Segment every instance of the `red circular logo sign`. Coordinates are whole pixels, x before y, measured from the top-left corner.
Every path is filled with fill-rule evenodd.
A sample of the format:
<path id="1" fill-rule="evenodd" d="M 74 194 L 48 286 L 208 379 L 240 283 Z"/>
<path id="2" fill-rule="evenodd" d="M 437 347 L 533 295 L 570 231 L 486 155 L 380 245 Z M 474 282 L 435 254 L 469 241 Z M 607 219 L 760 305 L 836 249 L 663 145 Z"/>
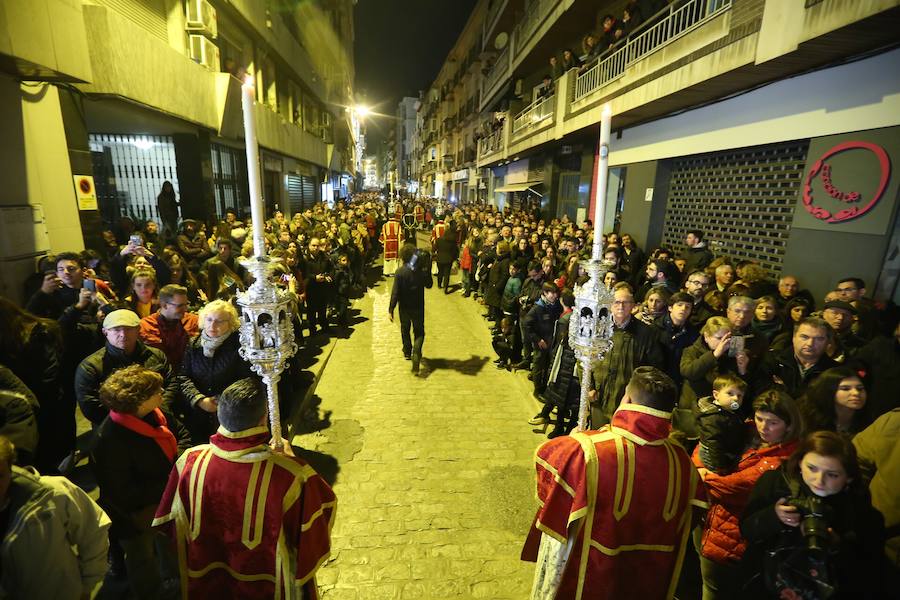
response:
<path id="1" fill-rule="evenodd" d="M 872 209 L 880 199 L 888 184 L 890 177 L 890 160 L 885 150 L 876 144 L 859 141 L 848 141 L 834 146 L 822 155 L 812 166 L 805 180 L 803 191 L 803 206 L 814 217 L 829 223 L 840 223 L 860 217 Z M 826 160 L 848 150 L 865 150 L 873 153 L 878 161 L 880 169 L 880 178 L 874 195 L 863 206 L 861 193 L 855 191 L 844 192 L 835 187 L 831 178 L 832 167 Z M 853 205 L 833 213 L 820 205 L 816 204 L 813 196 L 812 185 L 817 178 L 821 178 L 824 191 L 832 198 L 838 201 Z"/>
<path id="2" fill-rule="evenodd" d="M 83 194 L 88 194 L 91 190 L 91 184 L 89 180 L 85 179 L 81 179 L 79 182 L 79 188 Z"/>

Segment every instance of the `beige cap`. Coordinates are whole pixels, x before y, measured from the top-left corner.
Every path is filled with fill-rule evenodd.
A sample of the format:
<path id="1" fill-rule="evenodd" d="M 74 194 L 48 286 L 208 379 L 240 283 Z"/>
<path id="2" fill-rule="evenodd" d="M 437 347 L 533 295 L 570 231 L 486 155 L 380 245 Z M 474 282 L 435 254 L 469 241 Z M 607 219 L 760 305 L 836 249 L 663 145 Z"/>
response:
<path id="1" fill-rule="evenodd" d="M 104 329 L 110 329 L 116 327 L 138 327 L 140 324 L 140 319 L 136 313 L 127 309 L 119 309 L 109 313 L 105 318 L 102 325 Z"/>

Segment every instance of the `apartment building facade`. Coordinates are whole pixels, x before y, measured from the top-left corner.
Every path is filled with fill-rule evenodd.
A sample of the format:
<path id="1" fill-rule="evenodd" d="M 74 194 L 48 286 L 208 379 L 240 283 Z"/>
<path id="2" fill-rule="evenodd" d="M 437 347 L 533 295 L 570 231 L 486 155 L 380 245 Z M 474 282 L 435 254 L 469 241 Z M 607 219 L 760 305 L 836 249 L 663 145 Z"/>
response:
<path id="1" fill-rule="evenodd" d="M 355 147 L 349 113 L 353 76 L 353 0 L 307 1 L 288 11 L 282 3 L 263 0 L 38 0 L 28 3 L 3 1 L 5 24 L 0 30 L 0 107 L 11 117 L 2 134 L 5 176 L 18 184 L 2 202 L 24 216 L 30 206 L 36 231 L 21 238 L 3 257 L 14 262 L 43 253 L 80 249 L 125 215 L 136 220 L 159 219 L 156 198 L 165 180 L 174 184 L 182 218 L 208 219 L 230 208 L 241 212 L 249 208 L 241 104 L 241 85 L 246 78 L 254 83 L 257 104 L 256 117 L 266 206 L 292 212 L 323 199 L 323 194 L 346 195 L 355 175 Z M 78 182 L 92 188 L 88 194 L 79 192 Z"/>
<path id="2" fill-rule="evenodd" d="M 538 206 L 545 216 L 581 220 L 592 213 L 599 120 L 604 105 L 613 112 L 606 222 L 632 234 L 641 246 L 669 245 L 680 251 L 689 224 L 706 230 L 716 252 L 759 261 L 774 273 L 797 272 L 808 274 L 804 284 L 816 292 L 832 289 L 837 273 L 856 272 L 885 298 L 895 295 L 900 265 L 889 250 L 900 245 L 897 223 L 898 184 L 888 173 L 900 157 L 896 142 L 900 127 L 900 3 L 896 0 L 797 0 L 684 0 L 670 2 L 598 59 L 558 77 L 552 95 L 539 95 L 541 80 L 550 71 L 548 59 L 569 47 L 579 54 L 582 35 L 598 32 L 603 14 L 621 15 L 625 1 L 587 2 L 583 0 L 489 0 L 482 24 L 482 71 L 478 108 L 484 118 L 502 113 L 503 123 L 478 141 L 477 163 L 489 202 L 498 206 Z M 829 177 L 841 172 L 841 182 Z"/>

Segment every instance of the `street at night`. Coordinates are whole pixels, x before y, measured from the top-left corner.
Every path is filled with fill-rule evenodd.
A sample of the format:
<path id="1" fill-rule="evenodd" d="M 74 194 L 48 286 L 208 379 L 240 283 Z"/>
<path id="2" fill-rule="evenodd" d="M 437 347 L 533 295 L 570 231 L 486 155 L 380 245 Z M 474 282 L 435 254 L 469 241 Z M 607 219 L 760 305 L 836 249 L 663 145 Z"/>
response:
<path id="1" fill-rule="evenodd" d="M 67 600 L 436 600 L 440 599 L 537 600 L 880 600 L 900 597 L 900 177 L 900 0 L 0 0 L 0 173 L 5 181 L 0 226 L 0 599 Z"/>

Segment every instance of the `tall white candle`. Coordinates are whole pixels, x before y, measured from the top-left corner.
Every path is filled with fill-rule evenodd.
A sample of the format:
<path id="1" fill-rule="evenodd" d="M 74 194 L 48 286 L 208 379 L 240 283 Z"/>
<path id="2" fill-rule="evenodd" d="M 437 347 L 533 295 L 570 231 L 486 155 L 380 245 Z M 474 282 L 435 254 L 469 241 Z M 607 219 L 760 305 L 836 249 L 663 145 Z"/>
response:
<path id="1" fill-rule="evenodd" d="M 602 237 L 604 230 L 605 205 L 607 196 L 608 174 L 608 159 L 611 124 L 611 108 L 608 103 L 603 106 L 601 117 L 599 161 L 597 173 L 596 190 L 594 212 L 594 238 L 592 259 L 600 261 L 602 250 Z"/>
<path id="2" fill-rule="evenodd" d="M 247 162 L 247 170 L 250 198 L 253 233 L 254 255 L 259 258 L 265 255 L 264 229 L 264 212 L 261 189 L 261 182 L 259 168 L 259 158 L 253 106 L 255 98 L 255 91 L 252 75 L 248 74 L 242 87 L 242 102 Z"/>

